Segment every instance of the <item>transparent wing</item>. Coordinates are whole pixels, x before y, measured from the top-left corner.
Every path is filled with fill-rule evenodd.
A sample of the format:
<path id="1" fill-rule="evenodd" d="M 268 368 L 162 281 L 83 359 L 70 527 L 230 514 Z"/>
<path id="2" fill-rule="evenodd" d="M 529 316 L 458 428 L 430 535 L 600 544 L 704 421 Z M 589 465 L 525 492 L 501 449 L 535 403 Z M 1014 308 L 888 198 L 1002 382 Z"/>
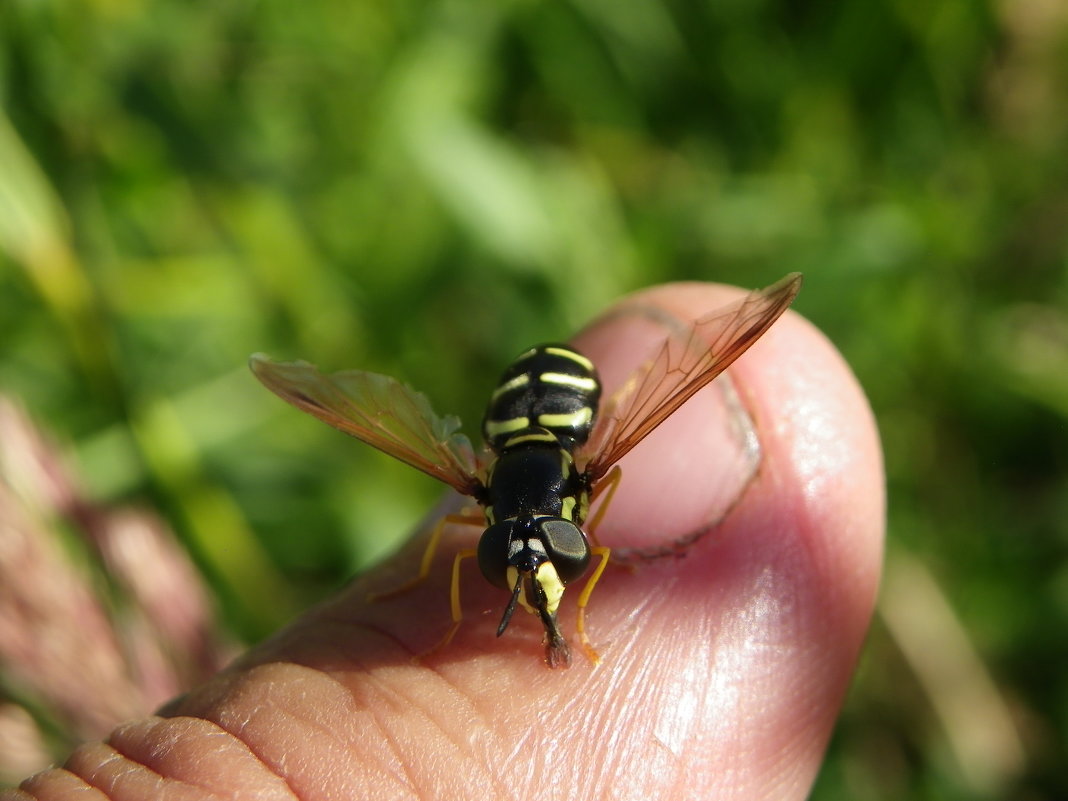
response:
<path id="1" fill-rule="evenodd" d="M 262 354 L 254 354 L 250 360 L 250 367 L 258 379 L 269 389 L 293 405 L 338 429 L 450 485 L 461 493 L 474 496 L 483 486 L 476 476 L 476 461 L 470 441 L 459 431 L 460 421 L 454 416 L 440 417 L 435 414 L 426 397 L 388 376 L 356 370 L 325 374 L 309 363 L 301 361 L 289 363 L 274 362 Z"/>
<path id="2" fill-rule="evenodd" d="M 586 472 L 592 482 L 598 480 L 622 457 L 699 390 L 713 380 L 765 333 L 790 305 L 800 289 L 802 278 L 799 273 L 792 273 L 770 287 L 755 291 L 742 300 L 699 320 L 683 335 L 667 337 L 652 356 L 607 403 L 590 440 L 579 454 L 580 465 L 586 459 Z"/>

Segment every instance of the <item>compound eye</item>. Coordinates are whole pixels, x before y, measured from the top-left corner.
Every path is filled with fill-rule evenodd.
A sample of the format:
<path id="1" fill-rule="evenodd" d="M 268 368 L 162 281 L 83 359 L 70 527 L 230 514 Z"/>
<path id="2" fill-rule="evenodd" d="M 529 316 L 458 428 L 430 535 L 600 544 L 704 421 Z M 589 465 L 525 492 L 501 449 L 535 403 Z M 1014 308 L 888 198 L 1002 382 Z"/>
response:
<path id="1" fill-rule="evenodd" d="M 504 521 L 492 525 L 484 532 L 479 541 L 477 551 L 479 566 L 484 577 L 492 584 L 507 590 L 513 589 L 508 586 L 507 575 L 509 564 L 509 546 L 513 527 L 511 521 Z"/>
<path id="2" fill-rule="evenodd" d="M 591 555 L 589 544 L 585 535 L 573 522 L 560 518 L 550 518 L 539 521 L 539 527 L 547 554 L 562 581 L 565 585 L 582 576 L 588 567 Z"/>

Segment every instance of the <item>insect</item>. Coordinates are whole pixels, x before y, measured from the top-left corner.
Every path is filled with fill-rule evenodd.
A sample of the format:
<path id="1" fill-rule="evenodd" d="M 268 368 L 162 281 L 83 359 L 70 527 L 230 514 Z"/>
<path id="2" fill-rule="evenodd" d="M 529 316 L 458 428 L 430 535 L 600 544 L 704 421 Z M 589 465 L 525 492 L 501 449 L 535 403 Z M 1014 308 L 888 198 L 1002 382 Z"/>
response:
<path id="1" fill-rule="evenodd" d="M 442 481 L 479 504 L 482 517 L 449 515 L 433 530 L 416 583 L 426 576 L 446 522 L 477 523 L 486 527 L 476 548 L 460 550 L 454 559 L 450 594 L 453 624 L 441 645 L 449 641 L 463 619 L 458 592 L 461 561 L 475 556 L 486 580 L 511 593 L 496 634 L 503 635 L 518 604 L 539 617 L 545 629 L 545 660 L 551 668 L 570 665 L 570 649 L 556 618 L 564 588 L 584 576 L 594 556 L 601 559 L 578 598 L 577 634 L 592 662 L 599 660 L 585 632 L 585 607 L 611 552 L 589 537 L 620 480 L 618 461 L 700 389 L 712 381 L 764 334 L 790 305 L 801 287 L 801 275 L 795 273 L 695 322 L 682 336 L 669 336 L 600 411 L 601 385 L 593 363 L 568 345 L 542 345 L 524 352 L 506 369 L 491 396 L 481 428 L 486 448 L 477 456 L 455 416 L 438 417 L 424 395 L 387 376 L 355 370 L 324 374 L 307 362 L 277 363 L 258 353 L 250 359 L 251 369 L 264 385 L 290 403 L 342 431 Z M 592 501 L 603 493 L 604 500 L 584 531 Z"/>

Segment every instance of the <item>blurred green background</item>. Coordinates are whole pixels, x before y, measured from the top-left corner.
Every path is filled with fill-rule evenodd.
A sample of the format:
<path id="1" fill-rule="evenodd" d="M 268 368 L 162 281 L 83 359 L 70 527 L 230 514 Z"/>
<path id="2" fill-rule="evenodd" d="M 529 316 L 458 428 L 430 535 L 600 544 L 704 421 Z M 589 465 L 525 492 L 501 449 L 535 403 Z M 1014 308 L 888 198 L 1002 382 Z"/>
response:
<path id="1" fill-rule="evenodd" d="M 796 269 L 807 275 L 796 309 L 815 321 L 844 352 L 870 396 L 884 437 L 889 482 L 889 568 L 879 616 L 814 796 L 818 799 L 1068 798 L 1064 767 L 1068 710 L 1068 5 L 1055 0 L 878 0 L 817 4 L 757 0 L 712 2 L 278 2 L 146 0 L 0 1 L 0 390 L 18 398 L 68 449 L 99 502 L 150 501 L 173 524 L 218 594 L 226 622 L 240 638 L 256 639 L 393 547 L 441 492 L 434 482 L 286 407 L 254 382 L 244 364 L 251 351 L 394 374 L 429 393 L 436 407 L 475 421 L 502 364 L 533 341 L 562 338 L 621 293 L 662 280 L 707 279 L 761 287 Z"/>

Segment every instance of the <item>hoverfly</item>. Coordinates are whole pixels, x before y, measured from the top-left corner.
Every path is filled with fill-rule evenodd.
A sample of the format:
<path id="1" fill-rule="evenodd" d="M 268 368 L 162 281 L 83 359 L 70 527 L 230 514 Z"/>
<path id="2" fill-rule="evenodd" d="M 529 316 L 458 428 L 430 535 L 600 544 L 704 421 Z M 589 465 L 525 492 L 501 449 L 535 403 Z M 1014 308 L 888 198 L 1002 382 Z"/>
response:
<path id="1" fill-rule="evenodd" d="M 592 531 L 619 481 L 618 461 L 700 389 L 713 380 L 765 333 L 790 305 L 801 287 L 801 275 L 795 273 L 695 322 L 683 336 L 668 336 L 598 414 L 601 385 L 592 361 L 566 345 L 542 345 L 524 352 L 506 369 L 491 396 L 481 428 L 487 448 L 477 456 L 455 416 L 438 417 L 425 396 L 388 376 L 355 370 L 324 374 L 307 362 L 277 363 L 258 353 L 251 358 L 250 367 L 262 384 L 290 403 L 342 431 L 442 481 L 480 504 L 482 517 L 447 516 L 433 531 L 417 582 L 426 576 L 445 522 L 477 523 L 486 526 L 476 549 L 461 550 L 454 559 L 451 590 L 453 625 L 439 647 L 449 641 L 460 624 L 459 567 L 464 558 L 476 557 L 485 579 L 511 593 L 496 634 L 503 634 L 518 603 L 540 618 L 545 630 L 546 661 L 551 668 L 570 665 L 570 649 L 556 618 L 564 587 L 584 576 L 594 555 L 601 559 L 578 599 L 577 634 L 593 662 L 599 661 L 585 633 L 584 612 L 591 592 L 608 560 L 609 548 L 593 545 L 583 528 L 593 499 L 605 491 L 606 497 L 588 529 Z"/>

